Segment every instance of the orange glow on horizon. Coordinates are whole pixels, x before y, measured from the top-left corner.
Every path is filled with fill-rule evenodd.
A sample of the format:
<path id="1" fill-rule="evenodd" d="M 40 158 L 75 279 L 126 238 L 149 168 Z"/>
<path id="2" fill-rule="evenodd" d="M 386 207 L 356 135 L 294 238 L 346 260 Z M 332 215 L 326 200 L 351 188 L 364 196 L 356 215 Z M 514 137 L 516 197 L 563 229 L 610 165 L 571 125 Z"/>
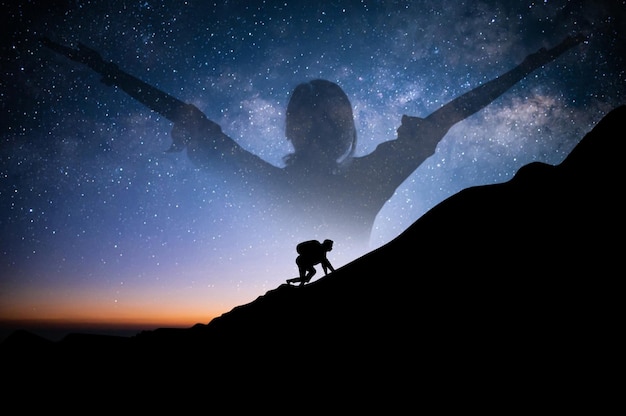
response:
<path id="1" fill-rule="evenodd" d="M 74 328 L 79 327 L 112 328 L 154 329 L 161 327 L 190 327 L 198 323 L 206 324 L 216 317 L 221 315 L 226 311 L 210 310 L 174 310 L 168 309 L 135 311 L 135 313 L 131 313 L 127 310 L 123 311 L 99 311 L 95 309 L 85 310 L 75 313 L 57 310 L 42 314 L 34 311 L 22 311 L 18 310 L 10 314 L 4 314 L 0 319 L 0 323 L 4 322 L 16 327 L 22 326 L 27 327 L 33 326 Z"/>
<path id="2" fill-rule="evenodd" d="M 248 291 L 236 291 L 225 298 L 222 289 L 209 287 L 164 288 L 143 289 L 139 287 L 126 287 L 121 291 L 104 288 L 98 291 L 88 288 L 40 286 L 29 290 L 22 290 L 7 296 L 0 295 L 0 324 L 7 324 L 12 327 L 30 327 L 35 326 L 76 328 L 80 327 L 109 328 L 153 329 L 161 327 L 190 327 L 198 323 L 207 324 L 213 319 L 231 310 L 236 306 L 248 303 L 264 292 Z"/>

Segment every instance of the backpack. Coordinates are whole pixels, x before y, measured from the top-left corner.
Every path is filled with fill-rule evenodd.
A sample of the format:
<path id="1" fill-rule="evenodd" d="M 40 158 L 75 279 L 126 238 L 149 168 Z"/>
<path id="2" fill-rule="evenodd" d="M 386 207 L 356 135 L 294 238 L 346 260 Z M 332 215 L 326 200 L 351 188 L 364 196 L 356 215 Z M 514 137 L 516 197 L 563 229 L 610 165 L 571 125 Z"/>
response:
<path id="1" fill-rule="evenodd" d="M 310 240 L 308 241 L 302 242 L 297 245 L 296 248 L 297 253 L 301 255 L 309 255 L 314 254 L 318 252 L 321 245 L 320 241 L 314 240 Z"/>

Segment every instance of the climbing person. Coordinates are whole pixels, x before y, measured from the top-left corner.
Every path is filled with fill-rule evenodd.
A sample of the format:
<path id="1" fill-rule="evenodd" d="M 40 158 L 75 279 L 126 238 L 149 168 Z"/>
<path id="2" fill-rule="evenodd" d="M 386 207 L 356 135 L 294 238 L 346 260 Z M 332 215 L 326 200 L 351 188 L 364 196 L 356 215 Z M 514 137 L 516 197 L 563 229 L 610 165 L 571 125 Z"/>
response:
<path id="1" fill-rule="evenodd" d="M 321 243 L 316 240 L 310 240 L 298 244 L 296 248 L 298 254 L 296 261 L 299 271 L 299 277 L 286 280 L 288 284 L 299 282 L 301 286 L 310 281 L 310 280 L 316 273 L 315 265 L 320 263 L 326 276 L 329 270 L 334 273 L 334 269 L 327 257 L 327 253 L 331 251 L 334 243 L 332 240 L 326 239 Z"/>

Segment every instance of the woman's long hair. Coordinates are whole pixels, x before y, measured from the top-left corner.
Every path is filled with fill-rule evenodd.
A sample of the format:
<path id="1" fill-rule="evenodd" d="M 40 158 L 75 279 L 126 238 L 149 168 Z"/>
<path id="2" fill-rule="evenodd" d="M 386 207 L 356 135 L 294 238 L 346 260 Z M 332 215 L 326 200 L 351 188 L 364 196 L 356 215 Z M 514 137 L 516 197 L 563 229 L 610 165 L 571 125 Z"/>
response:
<path id="1" fill-rule="evenodd" d="M 321 79 L 316 79 L 298 85 L 293 91 L 287 107 L 285 132 L 294 147 L 294 152 L 286 156 L 284 160 L 288 166 L 300 160 L 311 159 L 311 162 L 320 164 L 331 163 L 340 163 L 351 157 L 355 152 L 357 136 L 351 103 L 343 90 L 335 83 Z"/>

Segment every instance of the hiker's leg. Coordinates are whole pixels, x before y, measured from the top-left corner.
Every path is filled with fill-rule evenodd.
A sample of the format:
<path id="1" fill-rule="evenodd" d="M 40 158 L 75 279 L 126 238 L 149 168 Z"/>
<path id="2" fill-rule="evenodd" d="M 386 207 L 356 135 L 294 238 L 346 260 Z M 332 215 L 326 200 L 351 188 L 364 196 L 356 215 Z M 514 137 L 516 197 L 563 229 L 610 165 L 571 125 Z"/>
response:
<path id="1" fill-rule="evenodd" d="M 316 269 L 313 267 L 311 267 L 307 269 L 308 272 L 304 280 L 307 284 L 316 273 Z"/>
<path id="2" fill-rule="evenodd" d="M 303 256 L 298 256 L 296 259 L 296 263 L 298 267 L 299 275 L 299 279 L 300 281 L 304 279 L 307 268 L 305 265 L 305 260 L 301 257 Z"/>

